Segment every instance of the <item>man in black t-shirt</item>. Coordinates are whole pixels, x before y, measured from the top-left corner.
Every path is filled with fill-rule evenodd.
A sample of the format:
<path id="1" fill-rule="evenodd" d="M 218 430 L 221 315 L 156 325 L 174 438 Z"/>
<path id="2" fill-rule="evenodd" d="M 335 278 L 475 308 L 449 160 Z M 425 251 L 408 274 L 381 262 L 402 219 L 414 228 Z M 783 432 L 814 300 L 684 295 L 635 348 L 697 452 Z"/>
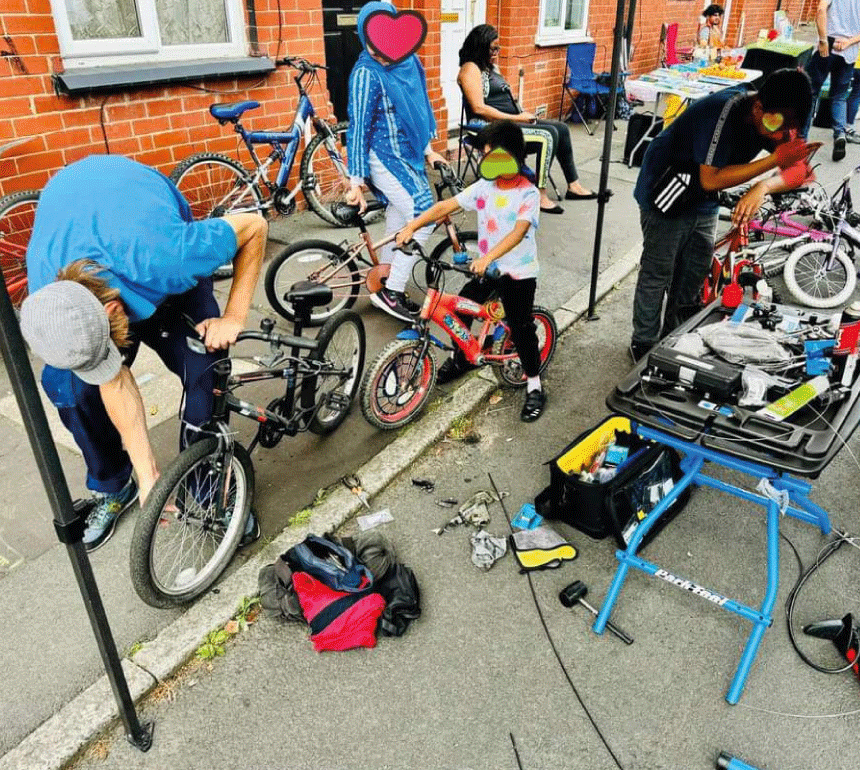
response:
<path id="1" fill-rule="evenodd" d="M 756 214 L 766 194 L 798 187 L 805 176 L 805 159 L 815 146 L 795 137 L 804 125 L 811 107 L 811 90 L 808 77 L 801 71 L 784 69 L 771 74 L 757 93 L 740 84 L 696 101 L 653 141 L 646 152 L 634 192 L 639 207 L 643 239 L 643 251 L 634 300 L 631 354 L 636 361 L 659 339 L 672 330 L 698 309 L 698 295 L 709 269 L 714 247 L 718 208 L 715 192 L 739 185 L 779 167 L 782 173 L 757 181 L 742 198 L 733 212 L 733 224 L 745 224 Z M 654 187 L 669 168 L 687 168 L 693 173 L 690 201 L 670 214 L 663 214 L 653 206 Z M 664 297 L 667 301 L 665 317 L 660 321 Z M 767 154 L 754 161 L 763 150 Z"/>

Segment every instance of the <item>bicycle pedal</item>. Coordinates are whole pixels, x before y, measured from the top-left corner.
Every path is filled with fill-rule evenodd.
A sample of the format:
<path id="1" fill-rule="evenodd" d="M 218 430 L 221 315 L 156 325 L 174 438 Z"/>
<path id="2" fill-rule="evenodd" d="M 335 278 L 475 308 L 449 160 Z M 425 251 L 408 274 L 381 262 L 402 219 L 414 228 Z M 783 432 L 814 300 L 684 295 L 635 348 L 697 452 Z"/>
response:
<path id="1" fill-rule="evenodd" d="M 351 399 L 343 393 L 331 392 L 326 395 L 325 401 L 326 407 L 332 409 L 337 409 L 341 411 L 348 409 L 351 403 Z"/>

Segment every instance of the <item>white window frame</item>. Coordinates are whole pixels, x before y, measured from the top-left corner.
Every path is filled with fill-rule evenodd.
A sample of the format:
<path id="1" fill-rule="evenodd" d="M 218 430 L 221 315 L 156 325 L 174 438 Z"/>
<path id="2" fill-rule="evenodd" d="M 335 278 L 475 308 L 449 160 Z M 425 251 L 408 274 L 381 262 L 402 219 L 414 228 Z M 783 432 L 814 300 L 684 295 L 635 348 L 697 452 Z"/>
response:
<path id="1" fill-rule="evenodd" d="M 67 8 L 65 0 L 51 0 L 51 4 L 64 66 L 69 69 L 98 66 L 114 66 L 137 63 L 176 62 L 190 60 L 243 57 L 247 55 L 244 12 L 241 0 L 224 0 L 226 9 L 228 41 L 222 43 L 179 45 L 162 45 L 154 0 L 134 0 L 137 7 L 141 31 L 141 38 L 116 38 L 85 40 L 73 40 Z"/>
<path id="2" fill-rule="evenodd" d="M 591 41 L 588 31 L 588 17 L 590 6 L 589 0 L 585 0 L 583 15 L 583 28 L 579 30 L 564 30 L 567 0 L 561 0 L 561 19 L 558 27 L 545 27 L 547 0 L 540 0 L 539 22 L 535 40 L 535 44 L 539 46 L 565 45 L 570 43 Z"/>

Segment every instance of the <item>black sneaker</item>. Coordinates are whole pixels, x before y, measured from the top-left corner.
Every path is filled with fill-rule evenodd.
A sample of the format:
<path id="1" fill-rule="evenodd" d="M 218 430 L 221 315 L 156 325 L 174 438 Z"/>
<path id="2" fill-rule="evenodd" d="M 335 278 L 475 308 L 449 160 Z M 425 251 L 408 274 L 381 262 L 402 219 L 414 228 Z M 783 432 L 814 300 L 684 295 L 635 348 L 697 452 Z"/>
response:
<path id="1" fill-rule="evenodd" d="M 652 344 L 646 342 L 632 341 L 628 351 L 633 362 L 636 363 L 648 353 L 652 346 Z"/>
<path id="2" fill-rule="evenodd" d="M 542 414 L 546 405 L 547 397 L 544 390 L 532 390 L 527 393 L 524 405 L 521 412 L 521 420 L 525 422 L 532 422 L 537 420 Z"/>
<path id="3" fill-rule="evenodd" d="M 420 313 L 421 305 L 415 302 L 410 298 L 408 294 L 404 292 L 403 295 L 403 302 L 404 306 L 412 315 L 416 316 Z"/>
<path id="4" fill-rule="evenodd" d="M 460 377 L 475 367 L 468 363 L 451 357 L 444 362 L 439 368 L 437 372 L 437 384 L 446 384 Z"/>
<path id="5" fill-rule="evenodd" d="M 410 324 L 414 319 L 414 315 L 410 311 L 407 305 L 407 300 L 404 293 L 393 291 L 383 286 L 381 290 L 370 296 L 371 302 L 375 305 L 394 317 L 404 321 Z"/>
<path id="6" fill-rule="evenodd" d="M 842 160 L 846 154 L 846 137 L 843 135 L 834 139 L 832 154 L 832 159 L 834 162 Z"/>

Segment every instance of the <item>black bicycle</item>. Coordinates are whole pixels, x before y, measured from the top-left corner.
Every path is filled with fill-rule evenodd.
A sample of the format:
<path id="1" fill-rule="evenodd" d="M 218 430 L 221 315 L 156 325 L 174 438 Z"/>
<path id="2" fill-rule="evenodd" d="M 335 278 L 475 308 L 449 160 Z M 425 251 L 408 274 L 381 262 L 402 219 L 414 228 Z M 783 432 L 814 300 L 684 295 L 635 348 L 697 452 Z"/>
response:
<path id="1" fill-rule="evenodd" d="M 361 379 L 366 349 L 364 324 L 354 311 L 343 310 L 328 319 L 315 340 L 300 336 L 313 308 L 331 302 L 330 288 L 304 281 L 288 291 L 290 303 L 300 311 L 292 336 L 276 334 L 272 319 L 263 319 L 260 331 L 243 331 L 236 341 L 255 340 L 269 343 L 269 354 L 261 369 L 234 375 L 229 357 L 215 363 L 213 420 L 201 429 L 201 438 L 185 448 L 159 478 L 138 517 L 131 543 L 130 561 L 132 582 L 142 601 L 161 609 L 181 605 L 201 595 L 216 581 L 231 560 L 242 539 L 251 510 L 254 493 L 254 471 L 250 455 L 257 445 L 272 449 L 284 437 L 307 431 L 322 435 L 334 431 L 348 415 Z M 243 385 L 279 378 L 286 382 L 284 395 L 261 407 L 237 397 L 234 392 Z M 236 439 L 229 422 L 231 412 L 258 422 L 256 435 L 246 450 Z M 189 334 L 188 345 L 200 352 L 202 340 Z"/>

